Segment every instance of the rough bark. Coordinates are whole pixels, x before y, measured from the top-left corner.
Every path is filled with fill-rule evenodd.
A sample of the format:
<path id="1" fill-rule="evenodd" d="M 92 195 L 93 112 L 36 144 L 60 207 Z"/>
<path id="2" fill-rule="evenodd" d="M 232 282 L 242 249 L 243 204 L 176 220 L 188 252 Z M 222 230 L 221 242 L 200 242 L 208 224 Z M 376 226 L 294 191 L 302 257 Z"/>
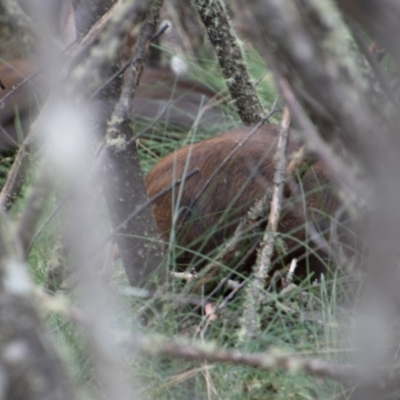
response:
<path id="1" fill-rule="evenodd" d="M 239 41 L 232 27 L 224 6 L 219 0 L 191 0 L 198 13 L 207 31 L 210 40 L 215 49 L 222 72 L 231 95 L 235 103 L 238 113 L 244 124 L 249 125 L 258 123 L 262 119 L 263 113 L 263 109 L 252 81 L 247 68 L 243 53 L 240 46 Z"/>
<path id="2" fill-rule="evenodd" d="M 12 166 L 8 174 L 5 182 L 0 192 L 0 209 L 3 211 L 8 211 L 14 203 L 18 196 L 21 190 L 26 177 L 29 165 L 29 161 L 30 157 L 28 149 L 27 141 L 21 145 L 19 150 Z"/>

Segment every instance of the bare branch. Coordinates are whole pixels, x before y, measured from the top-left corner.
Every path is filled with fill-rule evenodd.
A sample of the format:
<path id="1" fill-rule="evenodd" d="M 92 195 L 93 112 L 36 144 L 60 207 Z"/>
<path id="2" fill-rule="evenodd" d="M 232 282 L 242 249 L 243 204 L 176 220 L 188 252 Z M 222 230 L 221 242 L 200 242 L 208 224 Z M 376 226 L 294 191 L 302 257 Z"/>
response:
<path id="1" fill-rule="evenodd" d="M 254 274 L 247 288 L 244 308 L 242 316 L 241 329 L 239 335 L 239 339 L 245 342 L 258 333 L 260 326 L 260 316 L 258 312 L 261 297 L 267 277 L 271 269 L 271 259 L 274 251 L 274 247 L 282 205 L 286 167 L 286 155 L 289 136 L 290 115 L 288 109 L 285 108 L 282 118 L 277 147 L 275 154 L 275 164 L 274 183 L 269 216 L 267 227 L 263 237 L 262 246 L 259 250 L 256 263 L 254 267 Z"/>
<path id="2" fill-rule="evenodd" d="M 151 3 L 143 0 L 136 2 L 121 1 L 114 7 L 111 16 L 108 12 L 103 18 L 109 22 L 104 29 L 102 20 L 90 30 L 96 33 L 95 37 L 98 37 L 97 29 L 97 25 L 101 26 L 101 31 L 104 30 L 97 44 L 92 46 L 88 57 L 71 71 L 71 79 L 75 88 L 79 88 L 81 97 L 88 98 L 103 82 L 109 76 L 107 74 L 103 76 L 104 72 L 108 72 L 107 66 L 114 63 L 120 44 L 121 38 L 127 34 L 131 27 L 141 22 L 150 9 Z M 80 60 L 81 51 L 74 58 L 76 61 Z M 123 23 L 130 20 L 130 24 Z M 91 35 L 90 31 L 87 35 Z"/>
<path id="3" fill-rule="evenodd" d="M 166 356 L 183 359 L 212 362 L 225 363 L 236 365 L 244 365 L 267 371 L 282 369 L 288 372 L 297 373 L 306 373 L 313 376 L 329 378 L 345 384 L 355 384 L 359 379 L 359 374 L 355 366 L 332 364 L 319 359 L 307 359 L 285 353 L 278 350 L 272 350 L 268 352 L 260 353 L 245 353 L 237 351 L 229 351 L 223 350 L 214 346 L 209 343 L 202 345 L 195 345 L 189 344 L 185 341 L 174 340 L 174 341 L 158 337 L 152 337 L 136 336 L 130 340 L 126 340 L 121 344 L 128 346 L 136 351 L 145 355 L 158 356 Z"/>
<path id="4" fill-rule="evenodd" d="M 286 102 L 296 121 L 300 127 L 308 148 L 320 158 L 327 167 L 332 176 L 338 183 L 349 195 L 354 196 L 354 191 L 360 190 L 354 177 L 349 170 L 344 164 L 343 161 L 338 158 L 327 144 L 323 140 L 302 109 L 293 92 L 287 80 L 280 74 L 278 70 L 273 71 L 277 74 L 277 83 L 282 95 Z"/>

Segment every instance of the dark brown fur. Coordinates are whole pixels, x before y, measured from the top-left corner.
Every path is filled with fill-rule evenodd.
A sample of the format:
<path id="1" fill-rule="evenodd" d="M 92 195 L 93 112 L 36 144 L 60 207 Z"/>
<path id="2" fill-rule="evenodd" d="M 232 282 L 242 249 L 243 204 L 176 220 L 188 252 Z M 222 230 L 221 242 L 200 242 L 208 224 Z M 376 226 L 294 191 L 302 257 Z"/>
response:
<path id="1" fill-rule="evenodd" d="M 201 111 L 202 106 L 206 105 L 208 101 L 216 95 L 215 91 L 200 82 L 180 76 L 176 76 L 172 71 L 166 68 L 160 69 L 145 68 L 135 95 L 132 109 L 134 118 L 139 117 L 148 119 L 149 121 L 153 120 L 166 104 L 170 100 L 170 104 L 164 112 L 160 120 L 164 122 L 168 122 L 176 128 L 186 130 L 190 128 Z M 215 124 L 221 124 L 224 118 L 216 107 L 207 107 L 207 109 L 203 112 L 199 121 L 200 126 L 209 126 Z"/>
<path id="2" fill-rule="evenodd" d="M 245 139 L 251 128 L 244 128 L 240 130 L 229 132 L 178 150 L 166 156 L 158 162 L 146 177 L 147 192 L 149 197 L 170 186 L 176 179 L 180 179 L 185 169 L 189 172 L 197 168 L 199 172 L 185 182 L 179 206 L 176 206 L 179 193 L 179 185 L 153 203 L 153 213 L 161 236 L 165 241 L 169 241 L 173 212 L 179 212 L 176 229 L 177 233 L 177 243 L 192 250 L 200 250 L 204 254 L 208 254 L 232 234 L 240 219 L 248 210 L 251 205 L 267 191 L 272 191 L 273 176 L 275 169 L 273 159 L 277 141 L 277 128 L 272 125 L 265 125 L 246 142 L 231 158 L 196 201 L 195 198 L 213 172 L 237 144 Z M 306 241 L 305 218 L 305 209 L 310 220 L 320 227 L 328 227 L 329 217 L 337 208 L 339 204 L 321 164 L 318 162 L 297 181 L 304 195 L 292 195 L 284 201 L 279 231 L 283 234 L 290 234 L 292 239 L 286 237 L 285 242 L 289 250 L 285 262 L 306 252 L 304 248 L 299 249 L 299 241 Z M 291 140 L 289 147 L 289 153 L 298 149 L 299 145 Z M 179 259 L 185 263 L 191 258 L 187 252 Z M 204 239 L 210 229 L 214 229 L 211 238 Z M 221 217 L 224 212 L 229 209 L 228 217 Z"/>
<path id="3" fill-rule="evenodd" d="M 150 123 L 170 100 L 169 105 L 160 118 L 160 121 L 169 123 L 175 127 L 185 130 L 189 129 L 194 122 L 200 111 L 201 107 L 215 95 L 214 91 L 201 83 L 184 77 L 177 77 L 169 68 L 159 69 L 144 68 L 140 83 L 136 91 L 132 106 L 132 119 L 139 117 Z M 8 134 L 0 131 L 0 152 L 17 147 L 17 139 L 15 123 L 16 109 L 22 125 L 23 131 L 26 135 L 30 123 L 41 102 L 46 96 L 47 92 L 44 79 L 39 76 L 17 90 L 0 107 L 0 123 Z M 6 89 L 0 89 L 0 99 L 3 97 L 25 78 L 38 70 L 39 66 L 34 59 L 16 59 L 0 65 L 0 78 Z M 223 122 L 222 116 L 216 108 L 210 107 L 202 116 L 199 122 L 201 126 L 209 126 L 213 124 L 219 124 Z"/>

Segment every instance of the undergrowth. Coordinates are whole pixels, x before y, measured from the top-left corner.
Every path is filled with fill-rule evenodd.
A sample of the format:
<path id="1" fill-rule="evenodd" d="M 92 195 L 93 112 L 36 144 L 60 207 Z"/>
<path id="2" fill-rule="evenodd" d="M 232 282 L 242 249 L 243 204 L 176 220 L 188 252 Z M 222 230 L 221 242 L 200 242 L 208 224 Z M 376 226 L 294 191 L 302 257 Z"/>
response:
<path id="1" fill-rule="evenodd" d="M 355 294 L 349 294 L 348 281 L 338 271 L 315 283 L 310 277 L 283 294 L 273 291 L 265 294 L 268 300 L 261 310 L 263 324 L 261 334 L 251 342 L 238 345 L 237 337 L 243 306 L 243 290 L 237 294 L 215 321 L 207 324 L 203 309 L 194 310 L 196 306 L 175 302 L 174 297 L 180 295 L 183 284 L 175 281 L 168 289 L 168 294 L 173 296 L 166 300 L 143 300 L 125 295 L 120 296 L 120 312 L 115 317 L 118 324 L 135 334 L 139 330 L 146 334 L 160 334 L 173 338 L 179 335 L 199 341 L 213 341 L 223 348 L 252 352 L 260 352 L 274 348 L 307 357 L 320 357 L 328 360 L 341 361 L 346 360 L 346 352 L 339 350 L 348 347 L 342 333 L 343 324 L 348 324 L 351 304 Z M 124 369 L 140 386 L 140 398 L 145 399 L 272 399 L 335 399 L 345 396 L 345 391 L 340 385 L 324 380 L 300 374 L 277 371 L 260 371 L 244 366 L 221 365 L 184 361 L 178 359 L 142 357 L 126 354 Z M 69 260 L 64 256 L 60 242 L 60 222 L 57 213 L 37 239 L 29 256 L 28 262 L 34 282 L 75 304 L 71 291 L 74 279 L 64 273 Z M 92 375 L 93 362 L 88 355 L 85 337 L 76 325 L 55 313 L 45 313 L 48 325 L 60 349 L 69 361 L 69 368 L 81 388 L 83 397 L 87 393 L 95 393 L 97 385 Z M 225 130 L 226 126 L 182 132 L 161 122 L 153 127 L 153 136 L 139 139 L 138 149 L 144 174 L 148 172 L 158 159 L 184 145 L 209 137 Z M 270 107 L 276 95 L 269 74 L 265 74 L 265 67 L 257 55 L 251 52 L 248 57 L 251 71 L 263 95 L 266 110 Z M 191 66 L 192 75 L 217 88 L 225 87 L 213 63 L 204 67 Z M 115 292 L 127 286 L 121 263 L 117 259 L 106 276 Z M 54 196 L 43 222 L 58 205 L 62 198 L 62 193 Z M 226 116 L 227 126 L 239 126 L 238 117 L 232 111 Z M 11 164 L 9 159 L 3 159 L 0 165 L 0 174 L 4 177 Z M 135 134 L 146 127 L 147 121 L 134 120 Z M 223 299 L 227 291 L 221 290 L 209 301 L 215 303 Z M 168 256 L 162 268 L 175 269 L 173 258 Z M 23 197 L 18 202 L 12 212 L 17 215 L 24 205 Z M 61 276 L 49 277 L 49 272 L 59 269 Z M 203 300 L 208 293 L 200 290 L 195 295 Z M 108 226 L 106 214 L 103 210 L 104 225 Z M 230 271 L 227 266 L 222 275 Z M 224 112 L 233 109 L 225 106 Z M 238 273 L 243 280 L 245 275 Z M 50 283 L 49 279 L 58 280 Z"/>

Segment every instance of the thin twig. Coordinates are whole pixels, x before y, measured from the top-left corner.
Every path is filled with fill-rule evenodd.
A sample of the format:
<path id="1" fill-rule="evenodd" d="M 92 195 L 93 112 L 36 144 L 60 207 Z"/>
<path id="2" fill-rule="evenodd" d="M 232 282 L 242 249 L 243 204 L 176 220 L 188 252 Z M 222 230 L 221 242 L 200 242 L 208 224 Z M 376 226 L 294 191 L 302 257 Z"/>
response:
<path id="1" fill-rule="evenodd" d="M 375 56 L 371 52 L 368 47 L 358 28 L 353 22 L 347 19 L 346 21 L 350 28 L 354 38 L 357 44 L 360 48 L 364 54 L 368 62 L 375 74 L 385 95 L 391 100 L 395 100 L 392 89 L 389 84 Z"/>
<path id="2" fill-rule="evenodd" d="M 160 300 L 164 302 L 169 302 L 178 304 L 193 305 L 200 307 L 204 307 L 206 303 L 205 299 L 199 297 L 178 295 L 176 294 L 160 293 L 156 291 L 147 289 L 128 286 L 120 289 L 120 293 L 125 296 L 129 296 L 145 300 L 146 299 Z"/>
<path id="3" fill-rule="evenodd" d="M 88 97 L 88 101 L 92 100 L 98 96 L 103 90 L 126 71 L 128 67 L 132 65 L 135 60 L 136 56 L 136 53 L 131 59 L 124 63 L 124 65 L 120 68 L 110 77 L 98 88 Z M 154 36 L 153 34 L 152 40 L 154 40 L 159 36 L 163 34 L 169 26 L 166 22 Z"/>
<path id="4" fill-rule="evenodd" d="M 343 364 L 335 364 L 319 359 L 308 359 L 280 351 L 276 349 L 261 353 L 246 353 L 238 351 L 227 351 L 207 343 L 202 345 L 198 345 L 188 344 L 186 340 L 182 339 L 169 340 L 164 338 L 138 335 L 128 339 L 122 340 L 122 345 L 132 349 L 147 356 L 166 356 L 181 359 L 232 364 L 233 365 L 243 365 L 267 371 L 272 371 L 280 369 L 293 373 L 303 373 L 318 377 L 328 378 L 342 383 L 347 385 L 357 383 L 360 378 L 360 374 L 355 366 Z"/>
<path id="5" fill-rule="evenodd" d="M 171 104 L 172 102 L 173 101 L 169 100 L 152 120 L 150 124 L 146 126 L 143 130 L 134 136 L 128 141 L 127 146 L 131 146 L 130 145 L 141 137 L 153 127 L 160 119 Z M 120 151 L 122 150 L 118 150 L 116 151 Z"/>
<path id="6" fill-rule="evenodd" d="M 158 39 L 158 38 L 164 34 L 164 33 L 170 26 L 168 22 L 165 22 L 152 37 L 152 41 L 154 41 Z"/>
<path id="7" fill-rule="evenodd" d="M 271 260 L 273 253 L 282 204 L 286 169 L 286 155 L 289 136 L 290 114 L 286 107 L 283 113 L 278 141 L 275 156 L 275 167 L 273 191 L 267 227 L 263 237 L 262 246 L 258 254 L 256 263 L 254 269 L 254 274 L 248 287 L 247 286 L 245 305 L 242 317 L 241 330 L 239 334 L 239 340 L 246 342 L 257 334 L 261 323 L 258 311 L 260 305 L 260 301 L 266 279 L 271 269 Z"/>
<path id="8" fill-rule="evenodd" d="M 14 160 L 12 166 L 9 171 L 5 182 L 0 192 L 0 209 L 7 212 L 11 208 L 18 196 L 24 183 L 30 162 L 29 145 L 29 141 L 28 136 L 20 147 Z"/>
<path id="9" fill-rule="evenodd" d="M 76 43 L 77 43 L 77 40 L 75 40 L 68 45 L 48 63 L 42 67 L 38 69 L 33 73 L 27 77 L 25 78 L 19 83 L 13 87 L 13 89 L 0 99 L 0 104 L 4 102 L 23 86 L 29 82 L 38 75 L 45 71 L 48 68 L 53 64 L 51 63 L 56 61 L 61 57 Z"/>
<path id="10" fill-rule="evenodd" d="M 323 140 L 305 114 L 295 96 L 288 81 L 277 71 L 278 76 L 277 83 L 290 110 L 300 127 L 309 148 L 318 155 L 331 173 L 332 177 L 345 189 L 347 194 L 353 196 L 354 194 L 354 189 L 359 186 L 352 175 L 342 162 L 338 158 Z"/>

